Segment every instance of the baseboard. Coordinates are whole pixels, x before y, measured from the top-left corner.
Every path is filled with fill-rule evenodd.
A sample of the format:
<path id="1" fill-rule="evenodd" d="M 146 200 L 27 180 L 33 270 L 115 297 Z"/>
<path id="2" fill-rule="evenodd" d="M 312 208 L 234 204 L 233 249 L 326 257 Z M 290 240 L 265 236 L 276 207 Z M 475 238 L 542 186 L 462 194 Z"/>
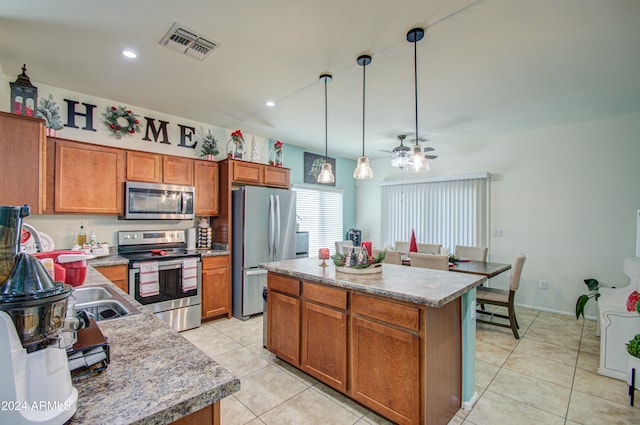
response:
<path id="1" fill-rule="evenodd" d="M 571 312 L 561 311 L 542 307 L 523 304 L 517 303 L 515 303 L 516 306 L 534 310 L 558 314 L 566 316 L 575 316 L 575 313 Z M 596 316 L 585 316 L 586 321 L 587 320 L 597 320 Z"/>
<path id="2" fill-rule="evenodd" d="M 476 392 L 475 391 L 471 399 L 467 401 L 463 401 L 462 404 L 462 408 L 467 411 L 471 411 L 477 402 L 479 398 L 478 393 Z"/>

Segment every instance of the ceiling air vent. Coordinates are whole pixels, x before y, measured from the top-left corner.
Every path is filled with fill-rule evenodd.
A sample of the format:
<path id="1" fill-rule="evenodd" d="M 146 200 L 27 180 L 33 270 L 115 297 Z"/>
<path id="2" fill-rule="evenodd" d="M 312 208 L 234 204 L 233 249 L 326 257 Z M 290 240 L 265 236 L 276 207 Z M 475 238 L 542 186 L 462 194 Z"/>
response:
<path id="1" fill-rule="evenodd" d="M 205 38 L 201 35 L 178 24 L 174 23 L 173 25 L 160 41 L 160 44 L 186 55 L 203 61 L 219 44 Z"/>

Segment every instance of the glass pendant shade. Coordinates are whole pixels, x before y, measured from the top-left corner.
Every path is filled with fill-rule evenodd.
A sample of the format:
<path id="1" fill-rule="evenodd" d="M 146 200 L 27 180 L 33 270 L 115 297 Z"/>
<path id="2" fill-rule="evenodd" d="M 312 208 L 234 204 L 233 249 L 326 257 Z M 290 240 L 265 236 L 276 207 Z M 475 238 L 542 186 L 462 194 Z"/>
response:
<path id="1" fill-rule="evenodd" d="M 407 167 L 407 171 L 411 172 L 416 173 L 428 170 L 429 168 L 421 146 L 417 145 L 411 147 L 411 153 L 408 160 Z"/>
<path id="2" fill-rule="evenodd" d="M 353 178 L 358 179 L 371 179 L 373 176 L 373 172 L 370 166 L 369 162 L 369 158 L 366 156 L 360 156 L 357 161 L 357 165 L 354 171 Z"/>
<path id="3" fill-rule="evenodd" d="M 335 177 L 332 171 L 332 167 L 330 163 L 326 162 L 322 165 L 321 171 L 318 176 L 317 178 L 317 182 L 323 184 L 330 184 L 335 183 Z"/>

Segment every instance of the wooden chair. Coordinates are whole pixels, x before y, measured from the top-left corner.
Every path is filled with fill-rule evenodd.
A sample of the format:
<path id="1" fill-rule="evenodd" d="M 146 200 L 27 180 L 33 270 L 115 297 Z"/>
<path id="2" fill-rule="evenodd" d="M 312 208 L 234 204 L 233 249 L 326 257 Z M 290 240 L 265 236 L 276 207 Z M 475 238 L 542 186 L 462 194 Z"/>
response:
<path id="1" fill-rule="evenodd" d="M 394 246 L 396 251 L 403 252 L 409 252 L 409 250 L 410 242 L 395 241 L 395 242 Z"/>
<path id="2" fill-rule="evenodd" d="M 514 304 L 515 293 L 518 289 L 522 271 L 526 258 L 524 254 L 519 254 L 515 259 L 512 269 L 512 273 L 508 290 L 481 286 L 477 288 L 477 296 L 476 303 L 483 305 L 487 304 L 507 307 L 508 311 L 508 315 L 498 314 L 483 310 L 477 310 L 477 313 L 491 315 L 491 320 L 494 316 L 510 320 L 509 324 L 499 323 L 478 318 L 477 322 L 503 327 L 511 329 L 515 338 L 519 339 L 518 330 L 519 326 L 516 319 Z"/>
<path id="3" fill-rule="evenodd" d="M 449 271 L 448 260 L 448 256 L 442 255 L 436 255 L 424 254 L 412 252 L 410 254 L 410 258 L 411 266 L 440 270 Z"/>
<path id="4" fill-rule="evenodd" d="M 488 248 L 484 247 L 476 247 L 468 246 L 456 245 L 455 250 L 456 255 L 460 258 L 468 259 L 474 261 L 479 261 L 486 262 L 488 250 Z"/>
<path id="5" fill-rule="evenodd" d="M 388 250 L 387 249 L 385 259 L 381 262 L 383 263 L 392 264 L 396 264 L 400 265 L 402 264 L 401 259 L 401 253 L 398 251 L 392 250 Z M 377 249 L 373 249 L 372 257 L 377 257 L 380 253 L 384 251 L 384 250 Z"/>
<path id="6" fill-rule="evenodd" d="M 440 255 L 441 245 L 442 244 L 425 244 L 417 243 L 417 249 L 419 253 L 431 254 L 436 255 Z"/>

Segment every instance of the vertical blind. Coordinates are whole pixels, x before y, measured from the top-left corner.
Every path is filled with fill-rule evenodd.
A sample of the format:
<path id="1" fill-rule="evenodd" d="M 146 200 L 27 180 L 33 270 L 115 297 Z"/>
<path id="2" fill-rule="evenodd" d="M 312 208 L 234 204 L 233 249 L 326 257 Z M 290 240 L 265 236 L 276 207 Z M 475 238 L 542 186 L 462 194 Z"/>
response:
<path id="1" fill-rule="evenodd" d="M 474 178 L 453 178 L 449 180 L 428 181 L 415 183 L 404 183 L 390 184 L 382 186 L 382 237 L 384 242 L 393 245 L 395 241 L 409 241 L 413 229 L 417 243 L 439 244 L 453 252 L 456 245 L 488 246 L 488 175 L 482 173 L 482 177 Z"/>
<path id="2" fill-rule="evenodd" d="M 307 188 L 307 187 L 294 186 L 293 188 L 296 192 L 296 212 L 300 231 L 309 231 L 309 257 L 318 257 L 318 248 L 330 248 L 331 254 L 335 254 L 335 241 L 343 240 L 343 192 L 339 190 Z"/>

